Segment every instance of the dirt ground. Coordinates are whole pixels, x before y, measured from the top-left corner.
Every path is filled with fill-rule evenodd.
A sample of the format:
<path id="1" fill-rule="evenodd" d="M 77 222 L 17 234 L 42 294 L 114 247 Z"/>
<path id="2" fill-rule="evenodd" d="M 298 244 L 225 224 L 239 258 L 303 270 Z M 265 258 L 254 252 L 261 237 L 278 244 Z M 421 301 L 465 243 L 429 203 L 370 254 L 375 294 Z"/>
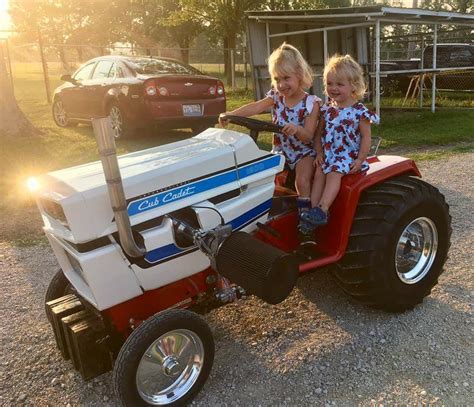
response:
<path id="1" fill-rule="evenodd" d="M 426 180 L 439 188 L 448 201 L 453 219 L 453 234 L 450 255 L 438 285 L 422 305 L 402 314 L 390 314 L 365 307 L 344 295 L 327 272 L 312 273 L 301 277 L 291 296 L 278 306 L 270 306 L 254 298 L 240 301 L 213 311 L 205 316 L 214 334 L 216 345 L 215 363 L 208 381 L 193 403 L 199 406 L 271 406 L 394 405 L 473 405 L 473 346 L 474 320 L 472 313 L 474 283 L 472 271 L 474 232 L 474 153 L 466 153 L 445 159 L 422 162 L 420 168 Z M 57 265 L 49 246 L 42 244 L 23 247 L 0 241 L 0 339 L 0 405 L 59 406 L 114 406 L 118 404 L 112 390 L 111 374 L 107 373 L 87 383 L 72 369 L 71 362 L 63 361 L 55 347 L 54 337 L 44 315 L 43 295 Z M 24 217 L 26 225 L 37 221 Z"/>

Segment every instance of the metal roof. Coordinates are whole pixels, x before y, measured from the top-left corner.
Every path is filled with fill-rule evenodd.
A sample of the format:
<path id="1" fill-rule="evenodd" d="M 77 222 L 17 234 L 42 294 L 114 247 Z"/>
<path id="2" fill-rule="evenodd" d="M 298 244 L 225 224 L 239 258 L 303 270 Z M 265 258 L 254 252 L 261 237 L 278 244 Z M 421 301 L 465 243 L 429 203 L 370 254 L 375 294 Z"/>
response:
<path id="1" fill-rule="evenodd" d="M 274 23 L 285 23 L 311 25 L 335 25 L 350 24 L 373 21 L 377 20 L 388 23 L 393 22 L 404 24 L 446 24 L 467 25 L 474 26 L 474 14 L 407 8 L 388 7 L 382 6 L 370 6 L 366 7 L 351 7 L 327 9 L 307 10 L 247 11 L 246 13 L 248 18 L 257 20 L 261 22 Z"/>

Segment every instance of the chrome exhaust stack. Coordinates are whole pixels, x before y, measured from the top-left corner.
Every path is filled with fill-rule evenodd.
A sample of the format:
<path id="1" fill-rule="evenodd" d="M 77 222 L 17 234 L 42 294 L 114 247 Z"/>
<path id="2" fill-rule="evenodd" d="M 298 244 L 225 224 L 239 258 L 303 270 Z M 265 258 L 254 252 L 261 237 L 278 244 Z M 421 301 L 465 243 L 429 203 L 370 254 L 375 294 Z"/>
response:
<path id="1" fill-rule="evenodd" d="M 93 128 L 95 135 L 107 185 L 109 197 L 114 214 L 121 245 L 126 254 L 132 258 L 143 257 L 146 253 L 146 249 L 135 241 L 127 209 L 127 205 L 122 180 L 118 163 L 116 147 L 110 117 L 92 119 Z"/>

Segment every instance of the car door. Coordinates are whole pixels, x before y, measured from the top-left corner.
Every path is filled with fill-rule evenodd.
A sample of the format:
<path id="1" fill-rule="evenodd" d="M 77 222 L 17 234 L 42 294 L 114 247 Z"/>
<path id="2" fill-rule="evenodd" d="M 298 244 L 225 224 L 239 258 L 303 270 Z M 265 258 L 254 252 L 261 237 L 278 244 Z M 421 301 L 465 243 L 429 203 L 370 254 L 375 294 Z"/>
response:
<path id="1" fill-rule="evenodd" d="M 96 117 L 103 115 L 102 107 L 105 96 L 109 89 L 114 85 L 115 79 L 115 64 L 113 60 L 106 59 L 98 61 L 91 78 L 88 83 L 87 112 L 89 118 Z"/>
<path id="2" fill-rule="evenodd" d="M 61 91 L 61 100 L 62 100 L 66 110 L 71 118 L 84 118 L 85 114 L 84 97 L 85 97 L 87 82 L 90 78 L 96 62 L 92 60 L 92 62 L 87 63 L 72 75 L 74 83 L 68 83 Z"/>

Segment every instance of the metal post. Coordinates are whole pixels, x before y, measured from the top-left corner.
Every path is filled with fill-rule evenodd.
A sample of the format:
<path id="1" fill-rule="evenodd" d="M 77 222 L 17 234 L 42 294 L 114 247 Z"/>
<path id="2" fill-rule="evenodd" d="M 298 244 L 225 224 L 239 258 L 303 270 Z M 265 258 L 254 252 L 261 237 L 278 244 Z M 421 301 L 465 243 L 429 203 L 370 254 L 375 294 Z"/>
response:
<path id="1" fill-rule="evenodd" d="M 49 80 L 48 69 L 47 63 L 44 54 L 42 39 L 41 33 L 39 29 L 38 30 L 38 42 L 43 71 L 44 80 L 46 91 L 47 101 L 49 105 L 51 102 L 51 96 Z"/>
<path id="2" fill-rule="evenodd" d="M 433 69 L 436 69 L 437 49 L 437 24 L 434 24 L 433 41 Z M 431 110 L 434 114 L 435 110 L 436 87 L 436 73 L 433 73 L 432 78 L 432 99 Z"/>
<path id="3" fill-rule="evenodd" d="M 324 30 L 323 33 L 323 54 L 324 66 L 326 66 L 328 59 L 328 47 L 327 30 Z M 328 95 L 325 93 L 324 97 L 326 103 L 328 100 Z M 324 72 L 324 67 L 323 70 Z"/>
<path id="4" fill-rule="evenodd" d="M 269 24 L 267 23 L 265 23 L 266 32 L 266 36 L 267 52 L 267 56 L 270 56 L 271 50 L 270 46 L 270 41 Z"/>
<path id="5" fill-rule="evenodd" d="M 423 106 L 423 98 L 424 78 L 424 73 L 420 73 L 419 88 L 419 108 L 421 109 Z M 421 49 L 420 68 L 424 70 L 424 46 L 425 48 L 424 41 L 424 37 L 422 33 L 421 36 Z"/>
<path id="6" fill-rule="evenodd" d="M 9 70 L 10 74 L 10 78 L 11 84 L 12 94 L 14 94 L 14 89 L 13 74 L 11 60 L 9 49 L 9 44 L 8 39 L 9 38 L 5 39 L 6 51 L 6 55 L 8 62 Z"/>
<path id="7" fill-rule="evenodd" d="M 244 71 L 243 69 L 244 82 L 245 90 L 248 90 L 248 84 L 247 65 L 247 59 L 246 52 L 247 54 L 247 49 L 244 45 L 242 52 L 243 58 Z"/>
<path id="8" fill-rule="evenodd" d="M 230 53 L 231 71 L 231 82 L 232 88 L 234 88 L 236 87 L 235 78 L 235 57 L 234 53 L 235 51 L 234 49 L 230 49 Z"/>
<path id="9" fill-rule="evenodd" d="M 376 114 L 380 116 L 380 20 L 376 19 L 375 31 L 375 61 L 376 81 L 375 88 L 376 86 L 375 92 L 376 98 L 375 102 L 376 106 Z"/>

